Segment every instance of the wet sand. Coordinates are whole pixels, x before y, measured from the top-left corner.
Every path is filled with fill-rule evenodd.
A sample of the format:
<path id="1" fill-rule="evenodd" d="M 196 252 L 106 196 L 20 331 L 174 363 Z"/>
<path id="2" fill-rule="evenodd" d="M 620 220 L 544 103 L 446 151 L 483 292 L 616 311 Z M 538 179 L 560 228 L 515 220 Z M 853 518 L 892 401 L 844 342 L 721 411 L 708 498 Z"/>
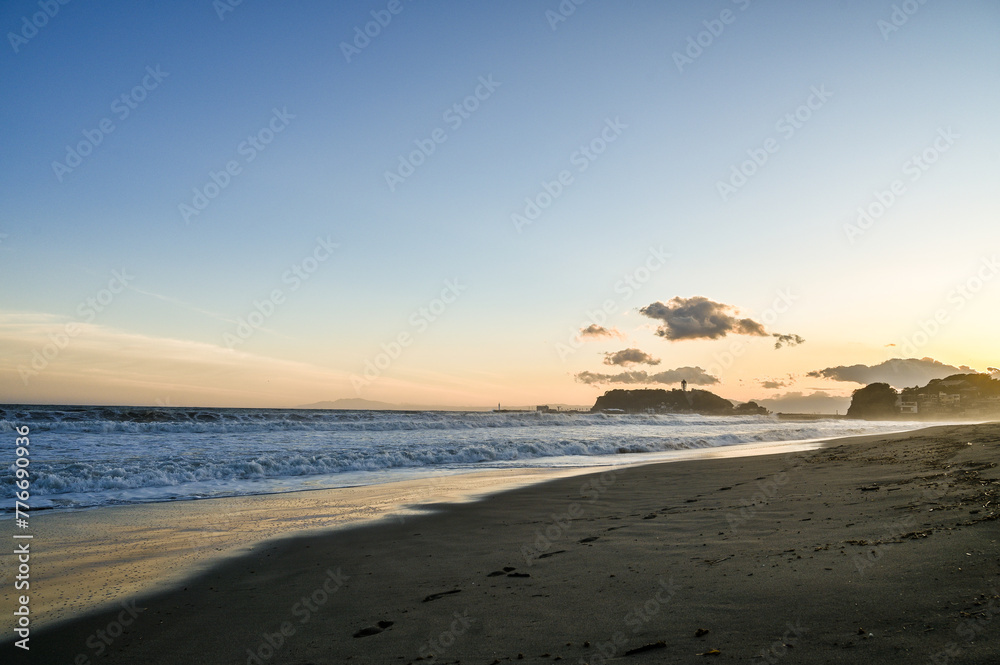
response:
<path id="1" fill-rule="evenodd" d="M 4 662 L 71 663 L 476 663 L 729 662 L 1000 662 L 1000 467 L 1000 424 L 937 427 L 917 432 L 839 440 L 817 451 L 657 464 L 564 478 L 497 494 L 477 502 L 446 504 L 436 511 L 258 545 L 165 592 L 135 598 L 123 593 L 118 607 L 32 631 L 30 656 L 4 643 Z"/>
<path id="2" fill-rule="evenodd" d="M 496 469 L 343 488 L 192 501 L 152 503 L 68 511 L 39 511 L 31 517 L 32 544 L 31 575 L 36 592 L 31 595 L 30 609 L 34 628 L 113 604 L 119 599 L 157 591 L 230 557 L 245 554 L 269 540 L 388 519 L 398 521 L 427 510 L 428 505 L 472 501 L 489 494 L 558 478 L 591 473 L 593 468 L 572 468 Z M 773 442 L 677 451 L 661 455 L 668 459 L 689 459 L 752 455 L 815 448 L 819 442 Z M 0 614 L 7 615 L 14 611 L 18 594 L 12 585 L 0 585 Z M 16 559 L 12 551 L 0 553 L 0 580 L 13 578 Z M 14 635 L 12 624 L 0 625 L 0 641 Z M 621 455 L 618 464 L 629 465 L 628 459 L 648 456 Z"/>
<path id="3" fill-rule="evenodd" d="M 35 628 L 144 593 L 160 590 L 229 558 L 245 554 L 269 540 L 350 525 L 364 524 L 389 517 L 400 522 L 421 512 L 421 504 L 470 501 L 485 494 L 585 472 L 581 469 L 512 469 L 434 477 L 356 487 L 192 501 L 152 503 L 70 511 L 36 512 L 31 519 L 31 575 L 36 593 L 31 596 L 32 621 Z M 7 615 L 14 610 L 17 593 L 10 583 L 0 588 L 0 613 Z M 15 557 L 6 552 L 0 558 L 0 577 L 14 578 Z M 13 635 L 11 624 L 0 626 L 0 640 Z"/>

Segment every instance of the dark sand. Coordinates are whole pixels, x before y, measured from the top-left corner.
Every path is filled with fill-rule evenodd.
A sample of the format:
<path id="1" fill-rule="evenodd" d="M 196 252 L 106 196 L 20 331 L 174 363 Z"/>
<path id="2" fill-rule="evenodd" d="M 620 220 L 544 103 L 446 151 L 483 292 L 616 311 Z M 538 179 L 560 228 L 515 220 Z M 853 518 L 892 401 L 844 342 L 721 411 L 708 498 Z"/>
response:
<path id="1" fill-rule="evenodd" d="M 948 426 L 895 435 L 840 440 L 821 450 L 794 454 L 657 464 L 558 480 L 496 495 L 476 503 L 446 505 L 436 512 L 268 544 L 247 556 L 231 560 L 169 592 L 140 598 L 133 607 L 93 614 L 32 632 L 30 656 L 8 642 L 0 647 L 3 663 L 126 663 L 311 664 L 356 663 L 636 663 L 1000 663 L 1000 424 Z"/>

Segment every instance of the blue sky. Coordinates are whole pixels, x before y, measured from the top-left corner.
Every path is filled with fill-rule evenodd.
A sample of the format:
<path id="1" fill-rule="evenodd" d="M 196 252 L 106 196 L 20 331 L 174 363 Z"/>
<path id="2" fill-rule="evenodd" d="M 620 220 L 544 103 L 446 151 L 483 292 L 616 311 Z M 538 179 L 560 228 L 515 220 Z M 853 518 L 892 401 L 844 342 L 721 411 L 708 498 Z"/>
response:
<path id="1" fill-rule="evenodd" d="M 996 364 L 997 285 L 987 278 L 969 298 L 953 296 L 997 250 L 1000 71 L 1000 8 L 991 2 L 910 3 L 904 24 L 899 3 L 665 2 L 585 2 L 552 28 L 560 2 L 481 3 L 403 1 L 388 15 L 389 2 L 245 2 L 220 15 L 213 2 L 69 3 L 42 21 L 44 3 L 13 1 L 0 7 L 3 158 L 0 162 L 0 281 L 0 400 L 284 406 L 343 397 L 438 404 L 589 402 L 605 388 L 574 380 L 579 371 L 613 372 L 602 355 L 630 346 L 663 360 L 656 369 L 711 366 L 720 382 L 711 389 L 735 400 L 781 395 L 759 383 L 780 375 L 786 391 L 845 393 L 859 384 L 806 379 L 808 370 L 888 360 L 940 309 L 948 320 L 909 355 L 982 369 Z M 747 349 L 728 367 L 718 359 L 738 337 L 667 341 L 638 307 L 701 295 L 757 321 L 785 290 L 796 298 L 766 329 L 803 336 L 805 344 L 776 350 L 767 339 L 747 338 Z M 617 309 L 606 321 L 625 336 L 578 343 L 570 355 L 559 352 L 608 298 Z M 573 179 L 532 224 L 517 229 L 510 219 L 565 171 Z M 717 184 L 769 140 L 775 149 L 738 190 L 723 199 Z M 613 289 L 658 247 L 672 255 L 629 299 Z M 392 191 L 385 176 L 437 131 L 446 138 Z M 238 172 L 203 211 L 186 219 L 181 210 L 232 161 Z M 896 180 L 902 192 L 871 226 L 852 236 L 845 229 Z M 314 255 L 319 237 L 339 246 L 305 281 L 285 280 L 286 271 Z M 126 270 L 127 283 L 90 321 L 79 306 L 108 288 L 114 270 Z M 375 378 L 351 382 L 401 334 L 413 337 Z M 246 339 L 232 335 L 276 288 L 284 297 Z M 347 60 L 341 47 L 374 20 L 372 12 L 392 20 Z M 101 139 L 71 172 L 53 172 L 86 133 Z M 619 130 L 582 172 L 579 149 L 596 140 L 609 122 Z M 417 313 L 447 290 L 447 279 L 463 288 L 432 322 Z M 74 321 L 82 328 L 43 363 L 34 355 Z M 270 126 L 277 110 L 281 130 L 259 151 L 245 142 Z M 476 94 L 459 126 L 446 111 Z M 690 62 L 676 66 L 692 38 L 705 44 Z M 907 162 L 925 151 L 936 160 L 924 169 Z M 778 121 L 799 112 L 794 133 Z"/>

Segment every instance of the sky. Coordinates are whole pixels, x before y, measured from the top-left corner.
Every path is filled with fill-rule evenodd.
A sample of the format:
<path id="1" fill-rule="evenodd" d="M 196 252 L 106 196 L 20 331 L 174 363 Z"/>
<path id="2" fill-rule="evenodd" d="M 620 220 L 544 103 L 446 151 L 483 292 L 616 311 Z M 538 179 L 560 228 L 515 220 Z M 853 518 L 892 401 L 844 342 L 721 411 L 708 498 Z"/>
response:
<path id="1" fill-rule="evenodd" d="M 423 405 L 588 404 L 611 388 L 675 388 L 681 378 L 733 400 L 839 400 L 869 380 L 901 375 L 900 382 L 998 366 L 1000 207 L 995 192 L 1000 163 L 1000 6 L 987 0 L 807 3 L 724 0 L 701 3 L 579 0 L 498 3 L 389 0 L 332 3 L 205 0 L 96 3 L 10 0 L 0 5 L 0 127 L 0 402 L 285 407 L 345 397 Z"/>

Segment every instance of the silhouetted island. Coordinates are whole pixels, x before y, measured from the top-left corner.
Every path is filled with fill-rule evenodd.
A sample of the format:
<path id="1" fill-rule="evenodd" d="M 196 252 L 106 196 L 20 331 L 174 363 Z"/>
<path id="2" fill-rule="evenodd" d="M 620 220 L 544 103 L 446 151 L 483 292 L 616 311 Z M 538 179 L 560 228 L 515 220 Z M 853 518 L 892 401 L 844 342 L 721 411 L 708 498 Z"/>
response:
<path id="1" fill-rule="evenodd" d="M 767 415 L 769 411 L 753 402 L 737 405 L 709 391 L 695 389 L 691 390 L 638 389 L 632 390 L 614 389 L 599 397 L 590 412 L 631 413 L 696 413 L 706 415 Z"/>
<path id="2" fill-rule="evenodd" d="M 1000 381 L 985 373 L 965 373 L 932 380 L 924 387 L 908 387 L 898 392 L 887 383 L 872 383 L 853 392 L 851 405 L 847 415 L 851 418 L 877 420 L 885 419 L 928 420 L 982 418 L 1000 418 Z"/>

